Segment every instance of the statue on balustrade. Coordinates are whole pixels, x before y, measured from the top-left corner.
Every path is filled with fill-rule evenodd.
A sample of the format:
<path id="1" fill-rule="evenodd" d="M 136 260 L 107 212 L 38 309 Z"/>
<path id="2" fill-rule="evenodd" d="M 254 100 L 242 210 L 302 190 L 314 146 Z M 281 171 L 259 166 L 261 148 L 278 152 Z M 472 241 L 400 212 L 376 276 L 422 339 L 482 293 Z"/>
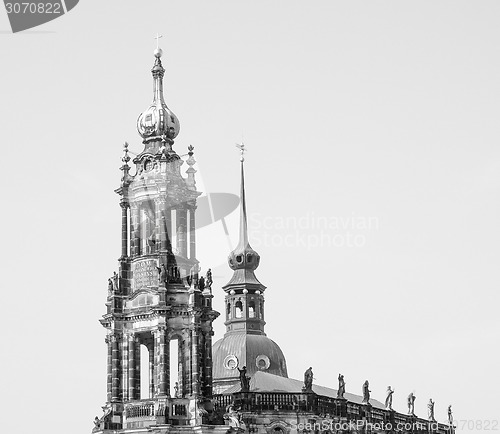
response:
<path id="1" fill-rule="evenodd" d="M 113 276 L 111 278 L 112 284 L 112 288 L 114 291 L 118 291 L 119 287 L 119 281 L 118 274 L 115 272 L 113 272 Z"/>
<path id="2" fill-rule="evenodd" d="M 175 382 L 174 389 L 174 398 L 179 398 L 179 383 L 177 382 Z"/>
<path id="3" fill-rule="evenodd" d="M 313 380 L 314 379 L 313 374 L 312 367 L 310 367 L 305 371 L 304 376 L 304 385 L 302 391 L 305 392 L 312 392 L 312 388 Z"/>
<path id="4" fill-rule="evenodd" d="M 363 390 L 363 401 L 361 401 L 365 404 L 369 404 L 370 396 L 369 384 L 368 380 L 366 380 L 363 385 L 362 392 Z"/>
<path id="5" fill-rule="evenodd" d="M 414 405 L 416 398 L 413 392 L 411 393 L 410 393 L 407 400 L 408 408 L 408 414 L 413 415 L 414 415 Z"/>
<path id="6" fill-rule="evenodd" d="M 435 421 L 434 412 L 434 406 L 435 402 L 431 399 L 429 400 L 428 407 L 428 418 L 430 422 L 434 422 Z"/>
<path id="7" fill-rule="evenodd" d="M 388 386 L 386 394 L 385 406 L 387 410 L 393 410 L 392 407 L 393 396 L 394 390 L 390 387 L 392 386 Z"/>
<path id="8" fill-rule="evenodd" d="M 251 378 L 246 375 L 247 370 L 245 365 L 241 370 L 238 366 L 237 368 L 238 370 L 240 375 L 239 375 L 241 390 L 243 392 L 249 392 L 250 390 L 250 379 Z M 202 278 L 201 276 L 200 281 Z"/>
<path id="9" fill-rule="evenodd" d="M 345 390 L 345 384 L 344 377 L 343 375 L 339 373 L 338 380 L 338 385 L 337 398 L 344 398 Z"/>
<path id="10" fill-rule="evenodd" d="M 112 278 L 108 278 L 108 294 L 110 294 L 110 296 L 113 292 L 113 283 Z"/>
<path id="11" fill-rule="evenodd" d="M 209 268 L 206 274 L 206 287 L 210 289 L 213 282 L 212 277 L 212 273 L 210 268 Z"/>
<path id="12" fill-rule="evenodd" d="M 448 421 L 449 425 L 453 426 L 453 420 L 452 407 L 453 406 L 449 405 L 448 410 Z"/>

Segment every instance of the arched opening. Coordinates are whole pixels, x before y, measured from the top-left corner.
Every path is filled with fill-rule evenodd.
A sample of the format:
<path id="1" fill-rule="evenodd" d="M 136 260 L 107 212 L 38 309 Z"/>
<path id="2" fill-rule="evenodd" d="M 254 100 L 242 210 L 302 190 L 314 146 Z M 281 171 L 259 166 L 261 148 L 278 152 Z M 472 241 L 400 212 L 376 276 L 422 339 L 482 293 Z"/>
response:
<path id="1" fill-rule="evenodd" d="M 241 300 L 238 300 L 235 305 L 235 314 L 236 318 L 242 318 L 243 314 L 243 306 Z"/>
<path id="2" fill-rule="evenodd" d="M 178 398 L 182 397 L 182 389 L 181 385 L 179 363 L 180 365 L 179 348 L 179 336 L 175 336 L 171 338 L 169 343 L 170 363 L 170 396 L 173 398 L 179 397 Z"/>
<path id="3" fill-rule="evenodd" d="M 150 365 L 149 363 L 150 357 L 148 348 L 143 343 L 140 346 L 140 399 L 146 399 L 150 398 Z"/>
<path id="4" fill-rule="evenodd" d="M 249 318 L 255 318 L 255 303 L 253 300 L 249 302 Z"/>
<path id="5" fill-rule="evenodd" d="M 230 302 L 228 302 L 226 307 L 227 319 L 232 319 L 231 305 Z"/>

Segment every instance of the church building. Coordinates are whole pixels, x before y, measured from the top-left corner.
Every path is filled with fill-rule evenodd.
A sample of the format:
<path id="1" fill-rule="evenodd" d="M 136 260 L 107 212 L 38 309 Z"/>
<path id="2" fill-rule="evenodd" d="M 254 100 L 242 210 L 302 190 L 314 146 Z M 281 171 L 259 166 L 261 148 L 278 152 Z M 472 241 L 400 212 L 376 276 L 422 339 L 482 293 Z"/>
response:
<path id="1" fill-rule="evenodd" d="M 180 130 L 179 120 L 164 101 L 162 51 L 159 47 L 154 52 L 152 104 L 138 117 L 137 126 L 144 148 L 132 161 L 125 143 L 120 187 L 116 191 L 120 198 L 121 216 L 121 253 L 118 270 L 108 281 L 106 311 L 99 321 L 106 330 L 107 360 L 107 393 L 102 415 L 94 419 L 93 434 L 180 433 L 216 433 L 247 432 L 277 434 L 326 431 L 332 433 L 364 432 L 449 433 L 454 431 L 450 405 L 447 425 L 434 420 L 434 403 L 430 400 L 428 418 L 416 417 L 413 408 L 415 397 L 409 394 L 407 413 L 399 413 L 392 408 L 392 391 L 388 391 L 386 403 L 371 399 L 368 382 L 363 387 L 363 396 L 346 393 L 344 379 L 340 374 L 338 390 L 313 384 L 312 368 L 306 369 L 303 380 L 289 379 L 285 357 L 279 346 L 265 334 L 265 287 L 255 275 L 262 257 L 251 247 L 248 235 L 244 169 L 244 147 L 241 145 L 240 214 L 239 242 L 228 258 L 228 265 L 233 271 L 232 277 L 222 289 L 214 287 L 210 268 L 203 276 L 196 255 L 196 219 L 197 199 L 201 194 L 196 188 L 194 148 L 190 145 L 185 162 L 174 150 L 174 141 Z M 212 298 L 224 296 L 225 333 L 222 338 L 214 341 L 213 322 L 220 316 L 212 307 Z M 267 312 L 267 319 L 272 321 L 272 312 Z"/>

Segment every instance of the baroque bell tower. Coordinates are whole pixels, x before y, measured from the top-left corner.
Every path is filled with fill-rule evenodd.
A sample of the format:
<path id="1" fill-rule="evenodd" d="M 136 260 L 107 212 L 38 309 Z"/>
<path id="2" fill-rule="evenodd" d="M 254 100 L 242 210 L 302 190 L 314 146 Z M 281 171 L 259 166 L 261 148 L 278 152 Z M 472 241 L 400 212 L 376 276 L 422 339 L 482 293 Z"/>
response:
<path id="1" fill-rule="evenodd" d="M 123 160 L 121 185 L 115 192 L 120 196 L 121 216 L 121 255 L 119 259 L 119 272 L 109 279 L 106 305 L 107 311 L 100 321 L 107 331 L 107 397 L 103 415 L 95 420 L 94 433 L 144 432 L 155 427 L 159 433 L 163 425 L 167 431 L 173 426 L 199 426 L 203 423 L 204 405 L 212 395 L 212 322 L 220 314 L 212 309 L 211 272 L 202 277 L 196 255 L 195 213 L 197 197 L 201 194 L 196 190 L 193 147 L 188 147 L 187 176 L 182 177 L 181 168 L 184 162 L 172 148 L 180 129 L 179 120 L 165 103 L 163 93 L 164 69 L 161 62 L 162 50 L 158 48 L 154 51 L 153 82 L 153 102 L 137 119 L 137 129 L 143 140 L 144 150 L 132 161 L 136 174 L 131 174 L 129 151 L 126 143 Z M 177 357 L 172 358 L 171 347 L 177 352 Z M 176 366 L 171 365 L 171 359 L 178 362 Z"/>

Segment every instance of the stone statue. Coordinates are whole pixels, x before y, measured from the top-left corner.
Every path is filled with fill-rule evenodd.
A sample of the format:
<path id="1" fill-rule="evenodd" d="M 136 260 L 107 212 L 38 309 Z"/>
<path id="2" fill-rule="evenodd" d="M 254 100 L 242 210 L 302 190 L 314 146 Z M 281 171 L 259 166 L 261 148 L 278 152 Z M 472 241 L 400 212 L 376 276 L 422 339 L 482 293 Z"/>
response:
<path id="1" fill-rule="evenodd" d="M 113 272 L 113 278 L 112 276 L 113 283 L 113 287 L 115 291 L 118 291 L 119 287 L 119 278 L 117 273 L 115 272 Z"/>
<path id="2" fill-rule="evenodd" d="M 203 276 L 202 275 L 199 279 L 198 283 L 198 287 L 201 291 L 202 290 L 205 288 L 205 280 Z"/>
<path id="3" fill-rule="evenodd" d="M 410 393 L 407 399 L 408 409 L 408 414 L 413 415 L 414 415 L 414 403 L 416 398 L 414 394 L 413 393 Z"/>
<path id="4" fill-rule="evenodd" d="M 209 268 L 206 274 L 206 287 L 210 289 L 213 282 L 212 277 L 212 273 L 210 268 Z"/>
<path id="5" fill-rule="evenodd" d="M 386 394 L 387 393 L 385 402 L 385 406 L 387 410 L 393 410 L 392 407 L 392 403 L 394 390 L 390 387 L 392 386 L 388 386 L 387 390 Z"/>
<path id="6" fill-rule="evenodd" d="M 337 397 L 340 398 L 344 398 L 345 390 L 345 384 L 344 377 L 343 375 L 339 373 L 338 380 L 338 386 Z"/>
<path id="7" fill-rule="evenodd" d="M 113 283 L 112 278 L 108 278 L 108 292 L 110 295 L 113 291 L 113 287 L 114 287 Z"/>
<path id="8" fill-rule="evenodd" d="M 95 427 L 95 429 L 98 429 L 100 426 L 100 419 L 96 416 L 95 415 L 94 422 L 93 420 Z"/>
<path id="9" fill-rule="evenodd" d="M 305 392 L 312 392 L 313 376 L 313 374 L 312 367 L 310 367 L 305 371 L 304 376 L 304 385 L 302 390 Z"/>
<path id="10" fill-rule="evenodd" d="M 365 404 L 369 404 L 370 396 L 369 384 L 368 380 L 366 380 L 363 385 L 363 389 L 362 387 L 363 393 L 363 401 L 361 401 Z"/>
<path id="11" fill-rule="evenodd" d="M 453 426 L 453 420 L 452 407 L 453 406 L 449 405 L 448 410 L 448 421 L 449 425 Z"/>
<path id="12" fill-rule="evenodd" d="M 177 382 L 175 382 L 174 389 L 174 398 L 178 398 L 179 396 L 179 383 Z"/>
<path id="13" fill-rule="evenodd" d="M 167 270 L 165 264 L 161 264 L 160 267 L 157 267 L 159 280 L 160 283 L 166 283 L 167 281 L 168 275 Z"/>
<path id="14" fill-rule="evenodd" d="M 237 429 L 241 428 L 240 416 L 238 412 L 234 409 L 234 405 L 230 403 L 226 409 L 226 414 L 224 415 L 229 421 L 229 426 L 233 428 L 237 428 Z"/>
<path id="15" fill-rule="evenodd" d="M 241 391 L 244 392 L 249 392 L 250 388 L 250 377 L 246 376 L 246 372 L 247 372 L 246 366 L 244 366 L 241 370 L 238 366 L 237 368 L 240 374 L 239 379 L 240 377 L 240 381 Z"/>
<path id="16" fill-rule="evenodd" d="M 428 417 L 431 422 L 435 421 L 434 414 L 434 406 L 435 402 L 434 402 L 431 397 L 430 401 L 429 399 L 428 408 Z"/>

